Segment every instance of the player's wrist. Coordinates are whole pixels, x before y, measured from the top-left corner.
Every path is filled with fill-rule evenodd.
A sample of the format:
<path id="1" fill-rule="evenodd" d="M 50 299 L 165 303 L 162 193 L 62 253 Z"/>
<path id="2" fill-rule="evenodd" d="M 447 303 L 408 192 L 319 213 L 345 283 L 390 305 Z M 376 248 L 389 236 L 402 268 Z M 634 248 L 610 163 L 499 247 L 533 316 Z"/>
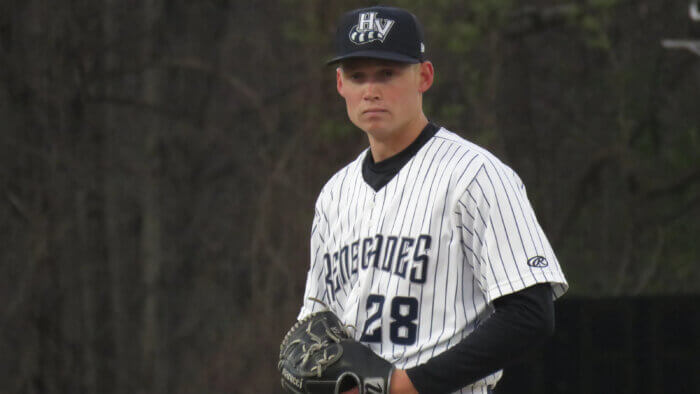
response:
<path id="1" fill-rule="evenodd" d="M 405 370 L 395 369 L 392 374 L 390 382 L 390 394 L 418 394 L 418 392 L 413 385 Z"/>

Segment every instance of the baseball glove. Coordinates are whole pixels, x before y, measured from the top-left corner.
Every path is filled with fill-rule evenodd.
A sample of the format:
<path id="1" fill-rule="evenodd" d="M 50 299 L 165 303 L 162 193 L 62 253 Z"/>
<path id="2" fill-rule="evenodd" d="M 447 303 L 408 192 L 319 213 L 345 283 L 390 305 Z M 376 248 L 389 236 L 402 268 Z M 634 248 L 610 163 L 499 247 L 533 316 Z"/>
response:
<path id="1" fill-rule="evenodd" d="M 281 373 L 281 385 L 287 392 L 297 394 L 339 394 L 358 386 L 360 394 L 389 394 L 390 378 L 394 368 L 392 364 L 378 356 L 371 350 L 350 336 L 347 329 L 333 312 L 326 310 L 311 314 L 294 324 L 281 343 L 278 367 Z"/>

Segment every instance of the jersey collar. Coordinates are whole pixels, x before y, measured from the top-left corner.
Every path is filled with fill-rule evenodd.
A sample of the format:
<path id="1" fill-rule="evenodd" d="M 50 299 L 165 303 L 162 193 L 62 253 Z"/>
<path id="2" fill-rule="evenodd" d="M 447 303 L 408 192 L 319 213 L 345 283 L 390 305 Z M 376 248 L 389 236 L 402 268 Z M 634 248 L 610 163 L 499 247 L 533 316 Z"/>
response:
<path id="1" fill-rule="evenodd" d="M 363 178 L 366 183 L 376 191 L 378 191 L 388 183 L 413 156 L 436 134 L 440 127 L 430 121 L 414 141 L 406 148 L 397 154 L 379 162 L 375 163 L 369 149 L 367 151 L 363 161 L 362 172 Z"/>

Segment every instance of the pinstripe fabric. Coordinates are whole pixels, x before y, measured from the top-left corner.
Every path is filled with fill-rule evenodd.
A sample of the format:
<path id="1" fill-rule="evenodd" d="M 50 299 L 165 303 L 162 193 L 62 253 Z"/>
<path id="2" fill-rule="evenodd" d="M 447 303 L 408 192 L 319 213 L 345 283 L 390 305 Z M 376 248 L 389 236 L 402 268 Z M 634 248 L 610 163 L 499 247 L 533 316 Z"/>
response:
<path id="1" fill-rule="evenodd" d="M 375 192 L 362 178 L 362 163 L 367 150 L 331 178 L 323 188 L 316 203 L 311 235 L 311 261 L 300 319 L 321 307 L 306 299 L 311 296 L 321 299 L 346 322 L 357 328 L 355 336 L 380 355 L 403 369 L 421 364 L 458 343 L 493 312 L 492 300 L 539 283 L 551 283 L 555 299 L 563 294 L 568 286 L 554 253 L 535 216 L 526 194 L 525 188 L 517 174 L 487 151 L 442 128 L 421 148 L 385 186 Z M 463 393 L 487 393 L 486 387 L 495 385 L 501 375 L 500 371 L 459 391 Z"/>

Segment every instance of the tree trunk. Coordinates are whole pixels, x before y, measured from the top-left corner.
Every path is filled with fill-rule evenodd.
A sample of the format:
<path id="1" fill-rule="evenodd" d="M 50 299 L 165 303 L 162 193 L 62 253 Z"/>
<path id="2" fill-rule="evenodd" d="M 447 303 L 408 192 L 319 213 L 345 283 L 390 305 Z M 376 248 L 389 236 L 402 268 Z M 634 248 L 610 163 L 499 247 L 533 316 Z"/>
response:
<path id="1" fill-rule="evenodd" d="M 141 256 L 145 294 L 142 314 L 142 357 L 146 391 L 157 394 L 165 391 L 167 377 L 166 368 L 160 355 L 161 349 L 160 321 L 159 316 L 161 307 L 159 285 L 162 261 L 162 236 L 160 202 L 159 171 L 160 160 L 159 153 L 160 138 L 159 133 L 159 120 L 153 115 L 147 115 L 144 125 L 142 152 L 143 156 L 141 178 Z M 157 69 L 150 67 L 143 73 L 142 96 L 145 102 L 155 106 L 159 101 L 160 75 Z M 158 0 L 148 0 L 144 6 L 144 25 L 147 31 L 153 32 L 152 25 L 158 16 L 160 8 Z M 142 59 L 150 64 L 154 51 L 154 36 L 144 38 Z"/>
<path id="2" fill-rule="evenodd" d="M 102 189 L 104 196 L 105 249 L 109 279 L 109 292 L 111 311 L 112 344 L 114 351 L 114 362 L 112 367 L 114 382 L 111 392 L 119 394 L 127 392 L 125 387 L 128 373 L 132 369 L 126 358 L 128 344 L 125 336 L 126 332 L 125 323 L 127 319 L 124 296 L 122 288 L 122 265 L 124 261 L 119 227 L 120 215 L 119 203 L 121 195 L 119 185 L 123 180 L 117 178 L 117 172 L 113 163 L 119 162 L 116 152 L 117 142 L 112 133 L 119 122 L 115 115 L 113 106 L 108 105 L 103 107 L 103 133 L 102 156 L 103 164 Z M 102 17 L 103 21 L 103 42 L 106 47 L 115 41 L 118 34 L 117 27 L 118 21 L 113 21 L 115 7 L 114 0 L 105 0 Z M 116 58 L 109 48 L 105 56 L 104 67 L 106 72 L 111 72 L 117 68 Z M 109 80 L 104 83 L 104 96 L 112 97 L 115 90 L 113 81 Z"/>
<path id="3" fill-rule="evenodd" d="M 80 253 L 77 257 L 77 265 L 79 263 L 81 311 L 79 315 L 81 319 L 81 342 L 82 388 L 88 393 L 97 393 L 97 356 L 95 350 L 95 322 L 96 312 L 95 303 L 97 294 L 94 290 L 94 271 L 93 266 L 96 262 L 91 251 L 91 233 L 89 229 L 85 190 L 80 189 L 75 192 L 75 209 L 79 249 Z"/>

